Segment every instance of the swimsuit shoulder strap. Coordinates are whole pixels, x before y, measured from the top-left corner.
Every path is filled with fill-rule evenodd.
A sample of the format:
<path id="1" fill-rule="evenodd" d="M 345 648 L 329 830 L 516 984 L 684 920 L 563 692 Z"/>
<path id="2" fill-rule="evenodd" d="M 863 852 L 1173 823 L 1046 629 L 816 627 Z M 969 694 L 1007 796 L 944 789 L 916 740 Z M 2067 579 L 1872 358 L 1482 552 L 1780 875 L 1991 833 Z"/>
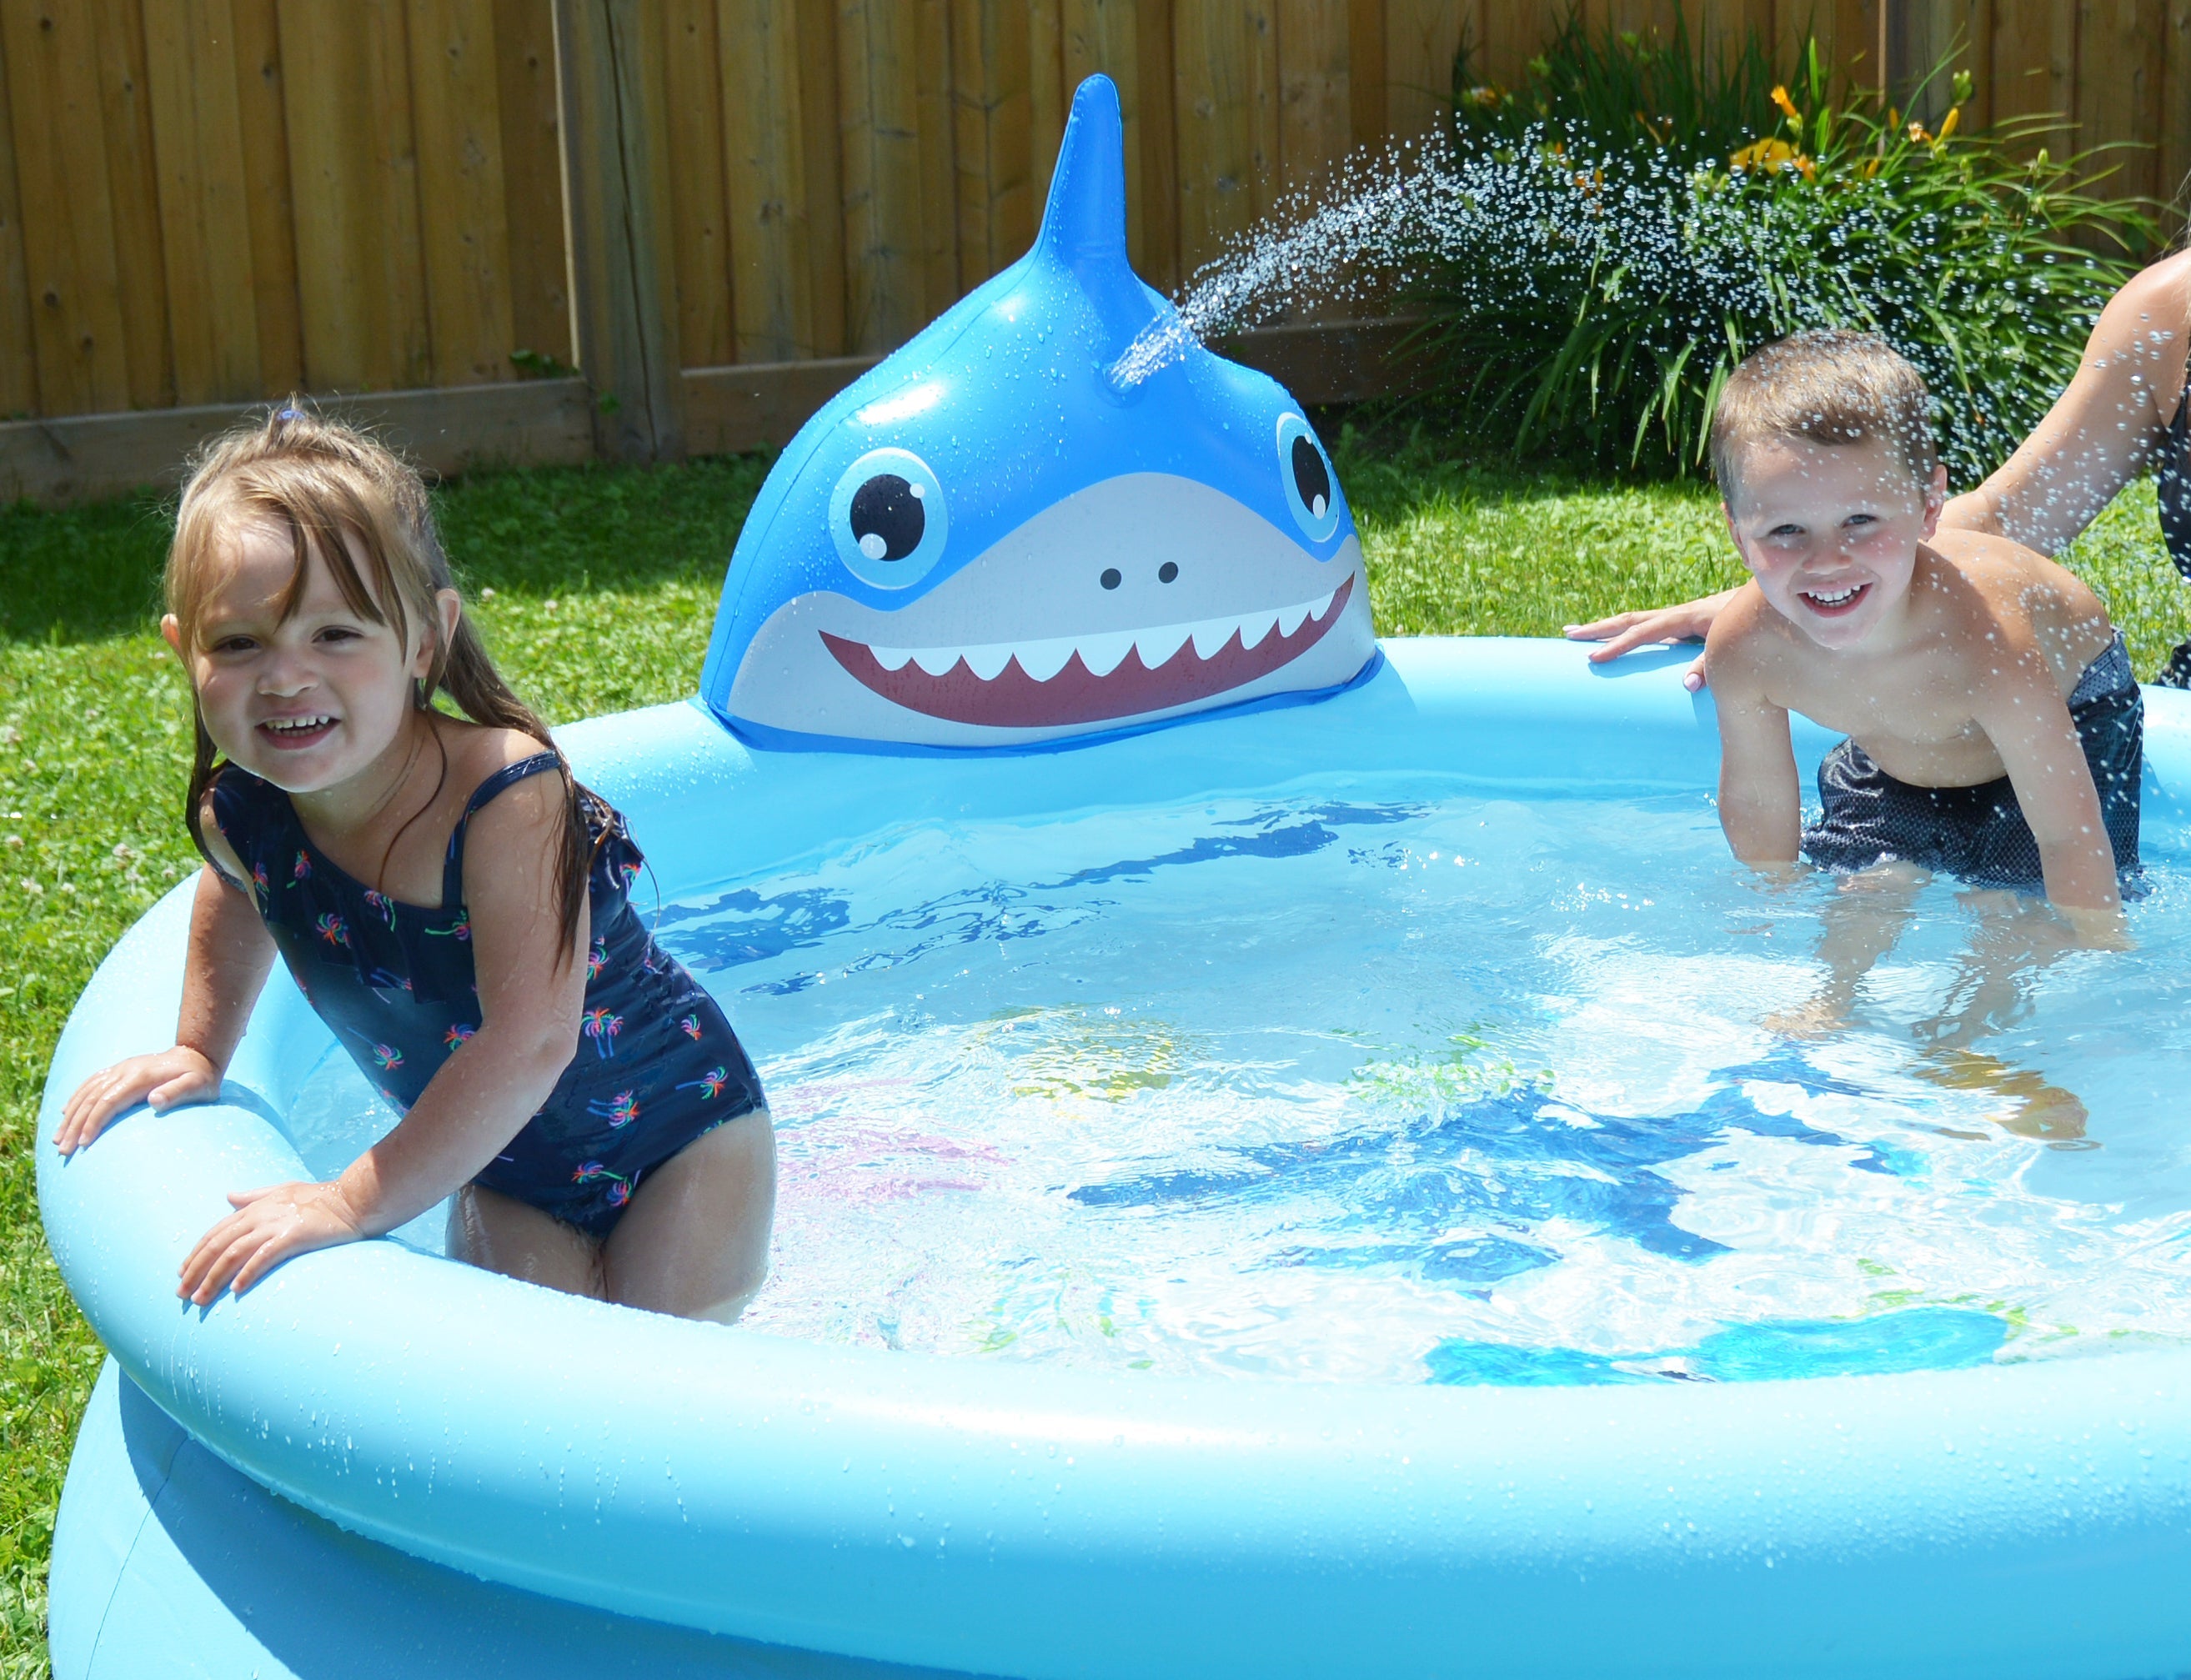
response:
<path id="1" fill-rule="evenodd" d="M 286 794 L 270 783 L 231 763 L 221 766 L 209 788 L 213 825 L 248 871 L 269 855 L 293 842 L 294 812 Z"/>
<path id="2" fill-rule="evenodd" d="M 464 842 L 470 817 L 506 789 L 522 779 L 561 767 L 561 759 L 554 752 L 543 752 L 503 767 L 483 779 L 470 796 L 458 823 L 452 832 L 445 860 L 442 907 L 452 908 L 462 901 L 462 867 Z"/>
<path id="3" fill-rule="evenodd" d="M 2160 447 L 2157 474 L 2158 508 L 2165 545 L 2178 571 L 2191 578 L 2191 367 L 2187 367 L 2186 387 Z"/>

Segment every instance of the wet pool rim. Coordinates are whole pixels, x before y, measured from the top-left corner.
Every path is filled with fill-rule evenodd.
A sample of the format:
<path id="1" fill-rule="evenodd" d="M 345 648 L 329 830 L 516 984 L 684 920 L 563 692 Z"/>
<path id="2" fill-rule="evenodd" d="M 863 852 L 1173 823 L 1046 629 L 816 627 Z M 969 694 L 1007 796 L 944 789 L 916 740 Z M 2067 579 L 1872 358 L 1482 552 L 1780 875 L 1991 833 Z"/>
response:
<path id="1" fill-rule="evenodd" d="M 304 1258 L 245 1299 L 196 1313 L 172 1299 L 174 1265 L 235 1184 L 288 1176 L 294 1159 L 274 1124 L 321 1030 L 290 987 L 270 986 L 221 1104 L 129 1123 L 65 1169 L 48 1143 L 57 1097 L 88 1068 L 163 1035 L 172 1017 L 182 928 L 179 889 L 117 946 L 63 1035 L 41 1119 L 38 1175 L 49 1240 L 72 1290 L 125 1376 L 227 1465 L 345 1529 L 459 1571 L 616 1613 L 826 1653 L 998 1674 L 1321 1673 L 1391 1668 L 1557 1673 L 1724 1672 L 2122 1674 L 2185 1666 L 2191 1652 L 2191 1354 L 2139 1354 L 1997 1369 L 1657 1389 L 1407 1389 L 1121 1376 L 803 1344 L 613 1311 L 373 1243 Z M 590 721 L 563 733 L 583 776 L 629 812 L 665 886 L 723 880 L 925 812 L 1029 819 L 1114 795 L 1123 766 L 1151 802 L 1270 788 L 1307 773 L 1365 776 L 1454 768 L 1489 783 L 1659 791 L 1709 784 L 1716 756 L 1708 704 L 1679 688 L 1680 655 L 1600 672 L 1565 643 L 1393 641 L 1373 680 L 1319 704 L 1227 716 L 1064 753 L 952 760 L 748 752 L 689 704 Z M 58 1541 L 52 1609 L 55 1657 L 173 1648 L 176 1629 L 113 1616 L 134 1552 L 96 1565 Z M 2182 825 L 2191 775 L 2191 697 L 2149 691 L 2148 823 Z"/>

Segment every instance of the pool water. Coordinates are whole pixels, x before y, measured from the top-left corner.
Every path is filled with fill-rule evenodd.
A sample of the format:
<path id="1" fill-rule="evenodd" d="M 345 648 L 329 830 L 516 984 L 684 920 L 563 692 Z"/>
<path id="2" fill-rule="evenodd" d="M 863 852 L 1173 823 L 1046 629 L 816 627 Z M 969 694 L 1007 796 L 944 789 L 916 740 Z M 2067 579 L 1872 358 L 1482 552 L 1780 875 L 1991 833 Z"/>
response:
<path id="1" fill-rule="evenodd" d="M 761 1068 L 779 1128 L 781 1191 L 771 1279 L 746 1318 L 751 1327 L 823 1341 L 1158 1372 L 1396 1382 L 1559 1383 L 1725 1380 L 1940 1368 L 2191 1341 L 2191 1146 L 2181 1096 L 2191 1061 L 2191 901 L 2179 863 L 2152 846 L 2130 954 L 2051 950 L 2048 917 L 1928 886 L 1895 944 L 1836 1009 L 1819 1004 L 1823 919 L 1876 926 L 1883 912 L 1817 878 L 1774 884 L 1732 863 L 1707 800 L 1488 797 L 1448 783 L 1363 780 L 1261 800 L 880 831 L 823 862 L 664 903 L 657 935 L 720 999 Z M 296 1120 L 312 1169 L 334 1172 L 390 1118 L 339 1056 L 316 1075 Z"/>

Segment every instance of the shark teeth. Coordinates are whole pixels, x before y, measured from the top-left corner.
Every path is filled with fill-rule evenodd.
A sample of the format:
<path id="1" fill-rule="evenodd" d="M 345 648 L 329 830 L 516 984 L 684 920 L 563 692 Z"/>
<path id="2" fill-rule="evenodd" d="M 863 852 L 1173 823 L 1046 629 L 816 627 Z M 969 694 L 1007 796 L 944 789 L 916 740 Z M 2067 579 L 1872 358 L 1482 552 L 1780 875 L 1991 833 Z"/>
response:
<path id="1" fill-rule="evenodd" d="M 964 646 L 907 648 L 870 644 L 868 650 L 885 671 L 897 672 L 912 662 L 930 676 L 942 677 L 964 662 L 980 681 L 993 681 L 1015 658 L 1026 675 L 1037 681 L 1050 681 L 1078 653 L 1084 667 L 1094 676 L 1107 675 L 1137 650 L 1142 665 L 1152 671 L 1166 663 L 1191 641 L 1196 658 L 1209 661 L 1238 635 L 1243 649 L 1253 650 L 1275 629 L 1282 637 L 1290 637 L 1308 619 L 1321 620 L 1329 609 L 1335 589 L 1313 600 L 1221 618 L 1076 636 Z"/>

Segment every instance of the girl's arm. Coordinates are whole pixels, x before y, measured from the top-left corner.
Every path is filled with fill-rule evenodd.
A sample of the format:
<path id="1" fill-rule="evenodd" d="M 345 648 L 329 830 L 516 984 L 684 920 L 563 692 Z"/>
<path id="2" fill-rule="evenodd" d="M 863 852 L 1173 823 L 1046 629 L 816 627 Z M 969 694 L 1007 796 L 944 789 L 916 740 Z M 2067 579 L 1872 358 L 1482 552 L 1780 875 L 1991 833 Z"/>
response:
<path id="1" fill-rule="evenodd" d="M 185 1102 L 213 1100 L 273 960 L 274 944 L 248 896 L 208 864 L 200 872 L 194 898 L 184 988 L 174 1047 L 164 1051 L 131 1057 L 87 1079 L 67 1100 L 54 1133 L 56 1147 L 65 1157 L 90 1142 L 118 1114 L 145 1100 L 157 1112 Z M 243 872 L 208 823 L 208 843 L 239 878 Z"/>
<path id="2" fill-rule="evenodd" d="M 2191 253 L 2178 253 L 2146 269 L 2126 283 L 2107 305 L 2088 340 L 2078 373 L 2033 432 L 1982 486 L 1947 503 L 1940 525 L 1998 534 L 2051 556 L 2067 546 L 2148 462 L 2185 390 L 2187 338 L 2191 336 Z"/>
<path id="3" fill-rule="evenodd" d="M 561 778 L 538 774 L 517 783 L 473 816 L 467 835 L 464 888 L 482 1017 L 480 1028 L 435 1074 L 403 1120 L 330 1183 L 287 1183 L 232 1193 L 235 1211 L 210 1229 L 183 1264 L 179 1293 L 207 1305 L 230 1284 L 240 1293 L 289 1256 L 384 1233 L 425 1211 L 476 1176 L 508 1144 L 549 1095 L 576 1051 L 588 972 L 584 954 L 590 940 L 589 907 L 582 903 L 573 942 L 561 940 L 555 880 L 565 808 Z"/>

